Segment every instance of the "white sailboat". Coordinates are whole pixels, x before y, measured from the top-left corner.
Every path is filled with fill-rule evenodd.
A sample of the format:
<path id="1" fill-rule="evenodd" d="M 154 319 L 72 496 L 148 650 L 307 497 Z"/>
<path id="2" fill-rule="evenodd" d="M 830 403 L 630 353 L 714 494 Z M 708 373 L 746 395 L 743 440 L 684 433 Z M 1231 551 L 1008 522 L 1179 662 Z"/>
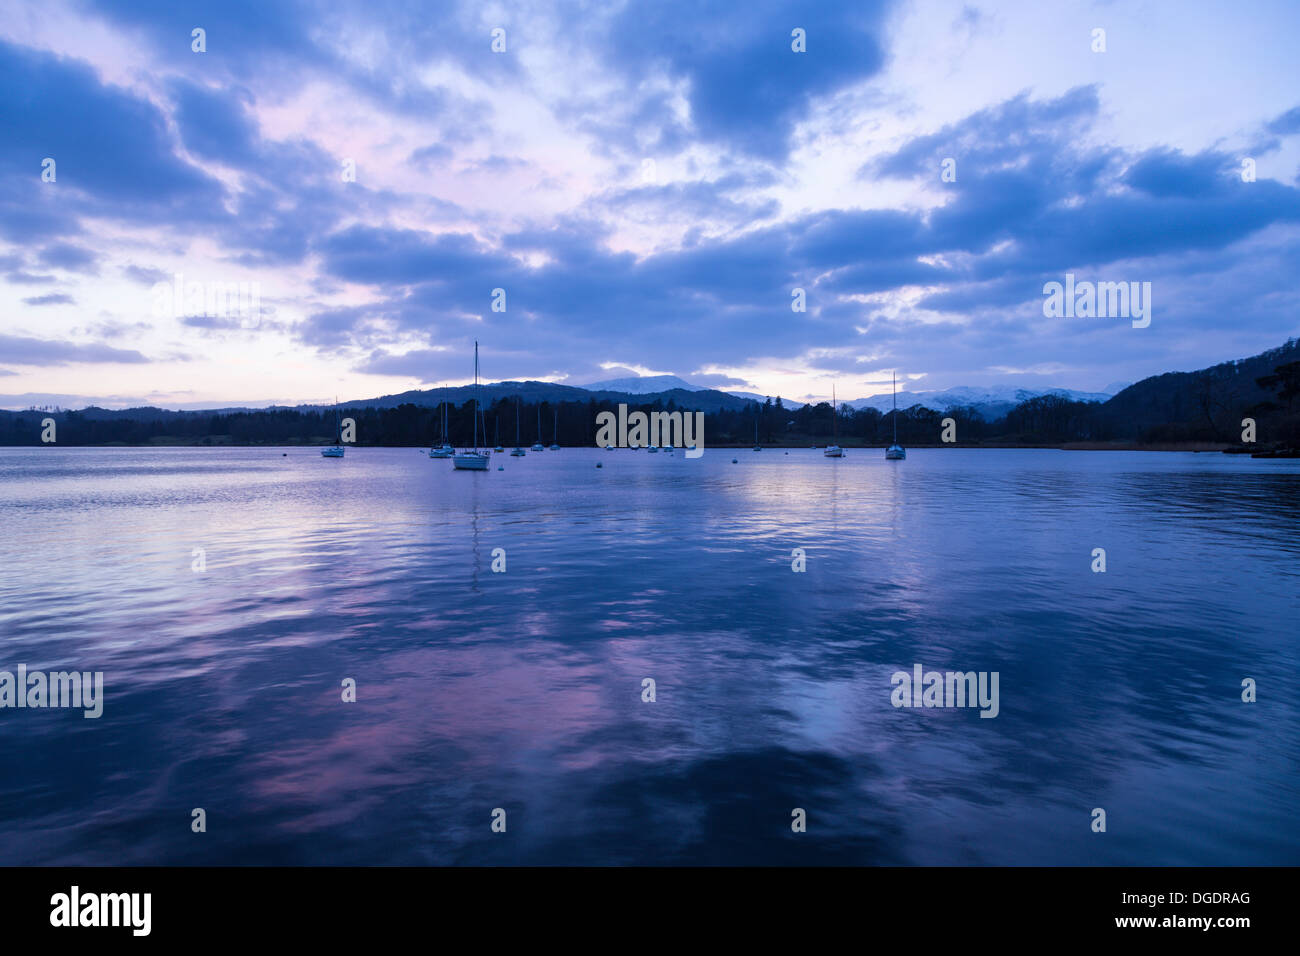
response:
<path id="1" fill-rule="evenodd" d="M 530 450 L 536 452 L 542 452 L 546 450 L 545 446 L 541 442 L 540 408 L 540 400 L 537 411 L 538 412 L 537 429 L 537 440 Z"/>
<path id="2" fill-rule="evenodd" d="M 444 459 L 453 457 L 454 453 L 454 449 L 448 442 L 447 414 L 446 403 L 444 402 L 439 405 L 442 416 L 441 428 L 442 432 L 442 443 L 431 448 L 429 452 L 429 458 Z"/>
<path id="3" fill-rule="evenodd" d="M 549 449 L 552 451 L 556 451 L 560 450 L 560 446 L 558 444 L 558 406 L 555 410 L 555 416 L 553 432 L 553 442 Z"/>
<path id="4" fill-rule="evenodd" d="M 520 400 L 517 395 L 516 406 L 516 445 L 509 454 L 513 457 L 521 457 L 526 456 L 526 452 L 520 445 Z"/>
<path id="5" fill-rule="evenodd" d="M 835 394 L 835 387 L 833 383 L 833 442 L 823 450 L 824 457 L 833 458 L 843 458 L 843 450 L 837 443 L 837 430 L 838 418 Z"/>
<path id="6" fill-rule="evenodd" d="M 474 403 L 474 446 L 472 450 L 464 450 L 460 453 L 453 456 L 453 462 L 454 470 L 467 470 L 484 471 L 488 470 L 490 455 L 486 451 L 480 452 L 478 446 L 479 403 L 478 398 L 478 380 L 479 376 L 478 359 L 478 344 L 476 340 L 475 345 L 475 372 Z"/>
<path id="7" fill-rule="evenodd" d="M 340 414 L 337 404 L 337 396 L 336 398 L 336 441 L 334 446 L 323 448 L 321 452 L 322 457 L 331 458 L 343 458 L 345 455 L 345 449 L 342 442 Z"/>
<path id="8" fill-rule="evenodd" d="M 905 460 L 906 456 L 906 450 L 898 444 L 897 437 L 897 415 L 896 392 L 896 373 L 893 380 L 893 423 L 894 439 L 893 443 L 886 451 L 886 460 Z"/>

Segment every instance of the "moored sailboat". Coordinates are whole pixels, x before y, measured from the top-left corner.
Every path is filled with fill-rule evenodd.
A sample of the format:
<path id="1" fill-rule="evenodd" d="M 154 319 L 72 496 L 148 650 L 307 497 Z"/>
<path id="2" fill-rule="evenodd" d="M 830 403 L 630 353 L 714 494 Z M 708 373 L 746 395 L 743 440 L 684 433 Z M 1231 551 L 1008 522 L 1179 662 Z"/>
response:
<path id="1" fill-rule="evenodd" d="M 476 340 L 475 345 L 475 374 L 473 420 L 474 418 L 474 446 L 472 450 L 464 450 L 460 453 L 453 456 L 453 462 L 454 470 L 466 470 L 487 471 L 490 457 L 486 451 L 480 452 L 478 445 L 479 404 L 478 395 L 479 389 L 478 344 Z"/>
<path id="2" fill-rule="evenodd" d="M 520 400 L 517 395 L 516 406 L 516 445 L 509 454 L 513 457 L 521 457 L 526 456 L 526 452 L 520 445 Z"/>
<path id="3" fill-rule="evenodd" d="M 896 375 L 895 373 L 892 386 L 893 394 L 893 443 L 886 451 L 886 460 L 904 460 L 906 457 L 906 450 L 898 444 L 897 435 L 897 413 L 896 390 Z"/>
<path id="4" fill-rule="evenodd" d="M 538 413 L 537 426 L 537 440 L 530 450 L 536 452 L 542 452 L 546 450 L 545 446 L 541 442 L 540 406 L 540 401 L 539 401 L 537 413 Z"/>
<path id="5" fill-rule="evenodd" d="M 342 458 L 346 455 L 342 440 L 340 413 L 337 404 L 337 397 L 336 399 L 336 438 L 334 446 L 323 448 L 321 452 L 322 457 L 333 458 Z"/>
<path id="6" fill-rule="evenodd" d="M 843 450 L 837 443 L 837 430 L 838 418 L 834 383 L 833 385 L 833 400 L 832 405 L 833 415 L 832 419 L 833 427 L 833 439 L 832 444 L 828 445 L 823 451 L 824 457 L 833 458 L 843 458 Z"/>
<path id="7" fill-rule="evenodd" d="M 442 459 L 451 458 L 454 454 L 454 449 L 448 442 L 447 412 L 446 403 L 442 402 L 439 407 L 441 412 L 441 444 L 430 447 L 429 458 Z"/>

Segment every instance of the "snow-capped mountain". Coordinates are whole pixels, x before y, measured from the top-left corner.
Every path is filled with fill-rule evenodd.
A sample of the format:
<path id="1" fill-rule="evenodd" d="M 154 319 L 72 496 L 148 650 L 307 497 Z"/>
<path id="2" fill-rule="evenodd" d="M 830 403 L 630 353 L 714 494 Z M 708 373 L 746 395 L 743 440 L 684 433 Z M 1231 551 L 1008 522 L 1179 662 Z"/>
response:
<path id="1" fill-rule="evenodd" d="M 909 408 L 918 404 L 930 409 L 943 412 L 955 407 L 972 406 L 983 417 L 991 419 L 1000 417 L 1020 403 L 1047 394 L 1057 395 L 1074 401 L 1103 402 L 1112 397 L 1110 392 L 1084 392 L 1062 388 L 1029 389 L 1012 386 L 994 386 L 990 387 L 957 387 L 936 391 L 898 391 L 897 402 L 899 409 Z M 872 407 L 884 412 L 893 407 L 894 398 L 889 391 L 844 403 L 856 409 Z"/>
<path id="2" fill-rule="evenodd" d="M 918 404 L 942 412 L 958 406 L 973 406 L 982 417 L 992 420 L 1000 417 L 1021 402 L 1046 394 L 1054 394 L 1076 401 L 1105 401 L 1122 388 L 1104 392 L 1084 392 L 1062 388 L 1030 389 L 1007 385 L 986 387 L 960 387 L 931 391 L 899 391 L 897 398 L 899 408 L 908 408 Z M 674 389 L 701 391 L 708 387 L 693 384 L 675 375 L 618 378 L 586 384 L 578 387 L 591 391 L 607 390 L 637 395 L 651 394 Z M 857 409 L 873 407 L 883 412 L 892 408 L 893 399 L 889 391 L 854 400 L 845 400 L 839 403 Z M 732 396 L 762 403 L 769 397 L 755 393 L 719 389 Z M 783 397 L 783 405 L 792 410 L 799 408 L 803 403 Z"/>
<path id="3" fill-rule="evenodd" d="M 620 378 L 589 383 L 577 387 L 592 391 L 606 390 L 638 395 L 657 393 L 674 389 L 682 389 L 690 391 L 704 391 L 711 387 L 691 383 L 674 375 L 651 376 Z M 770 397 L 751 392 L 716 389 L 734 397 L 763 403 Z M 784 399 L 782 404 L 787 408 L 800 408 L 803 403 Z"/>
<path id="4" fill-rule="evenodd" d="M 692 384 L 674 375 L 657 375 L 656 376 L 628 377 L 594 382 L 576 386 L 591 391 L 614 391 L 632 394 L 651 394 L 676 389 L 683 389 L 691 391 L 702 391 L 705 387 Z"/>

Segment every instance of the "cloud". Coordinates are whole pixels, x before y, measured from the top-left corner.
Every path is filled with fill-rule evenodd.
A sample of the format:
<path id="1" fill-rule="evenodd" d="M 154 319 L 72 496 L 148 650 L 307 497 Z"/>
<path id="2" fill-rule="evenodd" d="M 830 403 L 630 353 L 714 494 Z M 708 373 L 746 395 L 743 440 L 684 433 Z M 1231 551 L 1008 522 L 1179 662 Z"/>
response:
<path id="1" fill-rule="evenodd" d="M 47 267 L 57 268 L 69 271 L 96 274 L 99 256 L 90 249 L 69 243 L 55 243 L 41 249 L 36 256 L 38 262 Z"/>
<path id="2" fill-rule="evenodd" d="M 145 363 L 150 361 L 137 351 L 114 348 L 100 343 L 77 343 L 33 338 L 0 333 L 0 352 L 10 364 L 45 367 L 84 363 Z"/>
<path id="3" fill-rule="evenodd" d="M 23 95 L 8 98 L 6 105 L 6 135 L 0 139 L 0 172 L 27 180 L 51 193 L 58 191 L 88 194 L 111 206 L 141 205 L 157 208 L 178 201 L 215 201 L 221 191 L 213 181 L 174 155 L 164 117 L 153 104 L 120 88 L 101 83 L 91 68 L 84 63 L 0 41 L 0 84 L 8 90 L 23 90 Z M 39 183 L 41 156 L 56 160 L 57 182 Z"/>
<path id="4" fill-rule="evenodd" d="M 173 275 L 163 270 L 140 266 L 133 264 L 128 264 L 122 268 L 122 273 L 132 280 L 143 285 L 152 286 L 160 282 L 169 282 L 173 280 Z"/>
<path id="5" fill-rule="evenodd" d="M 52 293 L 40 296 L 25 298 L 23 300 L 24 304 L 31 306 L 35 306 L 59 304 L 75 304 L 75 300 L 69 295 L 61 293 Z"/>
<path id="6" fill-rule="evenodd" d="M 1267 131 L 1280 136 L 1294 135 L 1300 132 L 1300 106 L 1296 106 L 1282 114 L 1266 124 Z"/>
<path id="7" fill-rule="evenodd" d="M 891 4 L 869 0 L 807 4 L 789 0 L 753 0 L 740 8 L 703 7 L 689 0 L 637 0 L 626 5 L 612 22 L 605 46 L 610 67 L 636 78 L 661 72 L 685 85 L 690 106 L 690 121 L 698 137 L 742 154 L 780 161 L 788 154 L 793 127 L 808 116 L 811 101 L 859 83 L 878 73 L 884 64 L 883 20 Z M 793 29 L 806 31 L 807 53 L 791 51 Z M 664 100 L 660 100 L 655 118 L 670 125 L 674 122 Z"/>
<path id="8" fill-rule="evenodd" d="M 16 284 L 32 285 L 39 284 L 48 284 L 58 281 L 56 277 L 52 275 L 42 275 L 23 272 L 13 272 L 5 274 L 5 281 L 9 283 Z"/>

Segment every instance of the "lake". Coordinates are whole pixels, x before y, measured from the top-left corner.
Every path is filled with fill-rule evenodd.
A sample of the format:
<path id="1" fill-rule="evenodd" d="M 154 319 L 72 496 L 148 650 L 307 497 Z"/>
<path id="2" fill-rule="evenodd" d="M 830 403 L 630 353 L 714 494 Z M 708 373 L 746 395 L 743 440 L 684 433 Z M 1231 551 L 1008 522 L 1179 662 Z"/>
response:
<path id="1" fill-rule="evenodd" d="M 917 448 L 904 463 L 853 448 L 838 462 L 812 450 L 708 449 L 702 458 L 590 449 L 494 456 L 489 473 L 463 473 L 414 449 L 349 448 L 345 460 L 324 460 L 315 448 L 49 448 L 0 449 L 0 670 L 103 672 L 102 716 L 65 708 L 0 708 L 0 864 L 1300 864 L 1300 695 L 1300 462 L 1207 454 Z M 970 707 L 895 707 L 893 674 L 923 670 L 998 673 L 998 716 Z M 1093 809 L 1105 809 L 1106 832 L 1093 832 Z M 1257 702 L 1242 701 L 1244 679 L 1256 682 Z M 806 812 L 806 832 L 792 831 L 795 808 Z M 194 809 L 203 808 L 206 832 L 192 832 Z M 505 833 L 492 832 L 495 809 L 505 810 Z"/>

